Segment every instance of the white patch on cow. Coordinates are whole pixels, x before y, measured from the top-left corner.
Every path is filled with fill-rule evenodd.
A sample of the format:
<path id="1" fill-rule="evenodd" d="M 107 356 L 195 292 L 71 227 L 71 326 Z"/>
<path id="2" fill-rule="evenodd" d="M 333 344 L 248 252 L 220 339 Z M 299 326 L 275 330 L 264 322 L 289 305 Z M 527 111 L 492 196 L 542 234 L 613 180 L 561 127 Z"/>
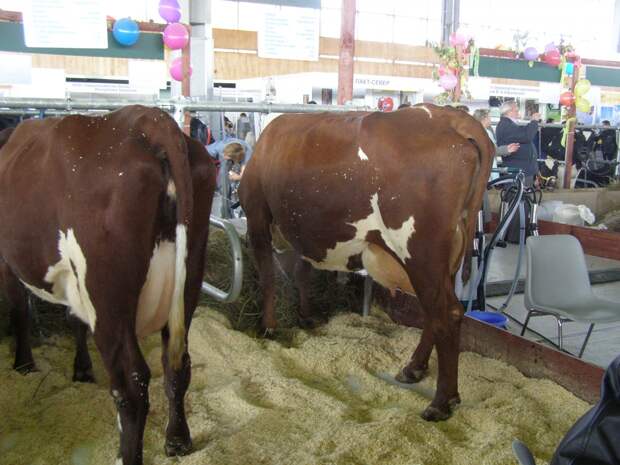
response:
<path id="1" fill-rule="evenodd" d="M 386 226 L 379 209 L 378 198 L 378 193 L 374 193 L 370 200 L 372 212 L 365 218 L 349 224 L 355 228 L 356 232 L 354 237 L 349 241 L 337 243 L 334 248 L 328 249 L 324 260 L 318 262 L 306 257 L 302 257 L 311 263 L 315 268 L 339 271 L 348 271 L 347 264 L 350 257 L 364 252 L 370 245 L 365 239 L 369 231 L 379 231 L 382 238 L 386 244 L 399 258 L 402 262 L 411 257 L 407 245 L 410 238 L 415 231 L 413 215 L 408 219 L 397 229 L 391 229 Z"/>
<path id="2" fill-rule="evenodd" d="M 43 280 L 52 285 L 52 292 L 37 288 L 25 282 L 24 285 L 37 296 L 52 303 L 64 305 L 70 308 L 72 313 L 90 327 L 91 331 L 95 332 L 96 313 L 85 284 L 87 268 L 86 259 L 71 227 L 66 234 L 60 231 L 59 236 L 58 248 L 61 259 L 54 265 L 49 267 Z"/>
<path id="3" fill-rule="evenodd" d="M 122 434 L 123 431 L 121 422 L 120 415 L 121 414 L 117 413 L 117 425 L 120 433 Z"/>
<path id="4" fill-rule="evenodd" d="M 358 152 L 358 156 L 361 160 L 366 161 L 368 161 L 368 157 L 361 147 L 359 147 Z"/>
<path id="5" fill-rule="evenodd" d="M 433 116 L 430 109 L 427 107 L 423 105 L 419 106 L 415 106 L 411 108 L 415 109 L 419 109 L 422 110 L 426 112 L 430 119 L 432 119 Z"/>
<path id="6" fill-rule="evenodd" d="M 544 162 L 546 166 L 549 170 L 552 170 L 554 165 L 555 160 L 551 158 L 546 158 L 544 161 Z"/>
<path id="7" fill-rule="evenodd" d="M 176 187 L 172 179 L 170 179 L 167 186 L 167 195 L 170 199 L 175 200 L 176 198 Z"/>
<path id="8" fill-rule="evenodd" d="M 136 318 L 136 334 L 140 337 L 144 337 L 162 329 L 167 323 L 172 300 L 175 274 L 175 243 L 168 241 L 163 241 L 155 245 L 149 266 L 146 279 L 139 296 Z"/>

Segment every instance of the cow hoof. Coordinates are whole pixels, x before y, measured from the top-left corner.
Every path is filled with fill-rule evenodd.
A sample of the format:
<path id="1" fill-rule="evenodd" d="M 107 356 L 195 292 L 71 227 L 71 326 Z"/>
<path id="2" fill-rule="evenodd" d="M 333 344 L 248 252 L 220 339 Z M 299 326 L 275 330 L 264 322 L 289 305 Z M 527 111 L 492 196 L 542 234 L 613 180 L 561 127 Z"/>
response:
<path id="1" fill-rule="evenodd" d="M 192 442 L 190 438 L 186 440 L 179 438 L 172 440 L 166 440 L 165 447 L 165 452 L 168 457 L 178 456 L 182 456 L 187 455 L 192 452 L 193 448 Z"/>
<path id="2" fill-rule="evenodd" d="M 30 373 L 39 371 L 33 361 L 29 361 L 31 362 L 19 363 L 14 364 L 14 369 L 18 372 L 23 375 L 26 375 Z"/>
<path id="3" fill-rule="evenodd" d="M 427 371 L 422 369 L 416 370 L 417 369 L 411 370 L 406 369 L 408 368 L 403 368 L 395 377 L 396 381 L 406 384 L 413 384 L 421 381 L 426 375 Z"/>
<path id="4" fill-rule="evenodd" d="M 86 370 L 78 370 L 74 371 L 74 372 L 73 379 L 72 377 L 73 382 L 89 383 L 95 383 L 95 379 L 91 368 L 90 368 Z"/>
<path id="5" fill-rule="evenodd" d="M 428 406 L 421 415 L 424 420 L 429 421 L 434 421 L 434 422 L 447 420 L 451 416 L 451 412 L 449 409 L 447 412 L 432 406 Z"/>

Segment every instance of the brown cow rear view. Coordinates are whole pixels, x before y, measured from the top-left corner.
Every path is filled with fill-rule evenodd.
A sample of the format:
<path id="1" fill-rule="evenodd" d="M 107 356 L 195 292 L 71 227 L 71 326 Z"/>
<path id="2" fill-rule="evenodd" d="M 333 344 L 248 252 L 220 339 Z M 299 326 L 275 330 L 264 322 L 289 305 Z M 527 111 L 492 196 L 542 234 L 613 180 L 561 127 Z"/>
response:
<path id="1" fill-rule="evenodd" d="M 433 346 L 437 347 L 439 371 L 435 398 L 422 416 L 430 421 L 449 418 L 452 406 L 460 401 L 457 382 L 460 326 L 463 310 L 454 293 L 454 277 L 466 247 L 471 244 L 477 215 L 490 171 L 493 151 L 492 144 L 481 125 L 464 112 L 432 105 L 423 105 L 390 113 L 300 114 L 280 116 L 267 126 L 245 171 L 240 189 L 241 203 L 247 215 L 249 233 L 259 271 L 263 296 L 263 325 L 266 332 L 275 329 L 272 242 L 289 246 L 300 255 L 295 273 L 300 292 L 301 322 L 313 324 L 307 296 L 306 279 L 311 265 L 320 269 L 350 271 L 365 268 L 376 281 L 387 288 L 417 295 L 425 311 L 425 324 L 420 342 L 409 363 L 397 376 L 398 381 L 413 383 L 423 379 Z"/>
<path id="2" fill-rule="evenodd" d="M 190 360 L 186 345 L 188 328 L 200 291 L 211 204 L 215 183 L 215 169 L 203 146 L 183 134 L 170 116 L 158 109 L 130 106 L 101 117 L 74 116 L 27 121 L 18 126 L 0 151 L 0 251 L 5 291 L 10 300 L 17 338 L 15 367 L 26 371 L 34 367 L 28 336 L 25 287 L 43 299 L 70 307 L 72 313 L 89 326 L 110 378 L 111 392 L 118 410 L 122 460 L 125 465 L 142 463 L 142 439 L 149 406 L 148 391 L 150 372 L 138 345 L 138 338 L 161 330 L 164 347 L 163 358 L 166 391 L 170 404 L 170 415 L 166 435 L 166 452 L 171 455 L 188 453 L 192 446 L 184 410 L 184 396 L 190 380 Z"/>

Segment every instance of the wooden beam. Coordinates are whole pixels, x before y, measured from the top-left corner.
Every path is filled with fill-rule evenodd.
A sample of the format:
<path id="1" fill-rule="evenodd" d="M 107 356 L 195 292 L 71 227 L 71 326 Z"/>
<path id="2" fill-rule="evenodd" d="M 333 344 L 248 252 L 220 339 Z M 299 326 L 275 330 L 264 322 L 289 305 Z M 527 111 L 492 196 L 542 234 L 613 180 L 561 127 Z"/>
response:
<path id="1" fill-rule="evenodd" d="M 337 101 L 339 105 L 352 101 L 353 93 L 354 55 L 355 57 L 355 30 L 356 0 L 342 0 L 341 30 L 339 52 L 338 79 Z"/>
<path id="2" fill-rule="evenodd" d="M 571 180 L 575 132 L 576 120 L 576 99 L 569 108 L 566 119 L 566 129 L 568 133 L 565 143 L 566 150 L 565 151 L 565 169 L 563 183 L 564 188 L 569 189 Z M 575 86 L 579 77 L 579 68 L 575 66 L 573 74 L 571 78 L 570 92 L 574 94 Z"/>

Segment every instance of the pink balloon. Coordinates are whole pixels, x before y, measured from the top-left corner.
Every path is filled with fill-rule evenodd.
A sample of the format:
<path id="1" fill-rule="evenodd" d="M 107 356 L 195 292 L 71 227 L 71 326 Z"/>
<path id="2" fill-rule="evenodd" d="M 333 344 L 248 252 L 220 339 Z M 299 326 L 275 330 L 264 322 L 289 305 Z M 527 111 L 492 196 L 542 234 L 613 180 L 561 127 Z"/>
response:
<path id="1" fill-rule="evenodd" d="M 173 79 L 177 81 L 182 81 L 184 77 L 183 72 L 183 57 L 178 57 L 172 61 L 169 71 Z M 188 69 L 188 76 L 191 76 L 193 71 L 191 65 L 190 65 Z"/>
<path id="2" fill-rule="evenodd" d="M 456 87 L 457 83 L 457 78 L 454 74 L 450 73 L 447 73 L 442 76 L 441 76 L 439 80 L 440 84 L 443 89 L 448 91 L 453 89 Z"/>
<path id="3" fill-rule="evenodd" d="M 169 48 L 173 50 L 180 49 L 184 48 L 189 42 L 189 33 L 187 29 L 183 24 L 177 23 L 172 23 L 167 26 L 164 31 L 163 40 L 165 45 Z"/>
<path id="4" fill-rule="evenodd" d="M 177 0 L 160 0 L 159 5 L 159 15 L 169 23 L 174 23 L 179 21 L 181 17 L 181 8 Z"/>
<path id="5" fill-rule="evenodd" d="M 466 36 L 462 33 L 457 31 L 450 34 L 449 39 L 449 44 L 452 46 L 462 45 L 464 46 L 467 42 L 468 40 Z"/>

